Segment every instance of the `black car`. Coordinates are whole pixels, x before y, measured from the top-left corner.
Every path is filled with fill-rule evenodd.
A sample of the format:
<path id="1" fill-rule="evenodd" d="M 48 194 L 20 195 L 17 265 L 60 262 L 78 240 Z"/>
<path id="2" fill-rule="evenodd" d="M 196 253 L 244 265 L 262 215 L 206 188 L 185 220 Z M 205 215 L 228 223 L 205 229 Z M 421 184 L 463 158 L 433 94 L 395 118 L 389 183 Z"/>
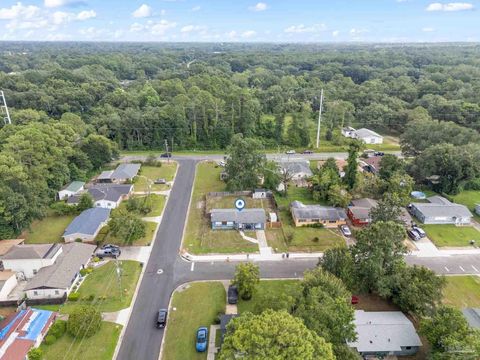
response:
<path id="1" fill-rule="evenodd" d="M 160 329 L 160 328 L 164 328 L 166 325 L 168 313 L 169 312 L 165 309 L 160 309 L 157 316 L 156 327 Z"/>
<path id="2" fill-rule="evenodd" d="M 228 303 L 231 304 L 237 304 L 238 300 L 238 290 L 236 286 L 234 285 L 230 285 L 228 288 Z"/>
<path id="3" fill-rule="evenodd" d="M 117 247 L 115 248 L 102 248 L 96 251 L 95 256 L 101 259 L 102 259 L 106 257 L 118 258 L 120 255 L 121 254 L 121 250 Z"/>
<path id="4" fill-rule="evenodd" d="M 385 153 L 380 151 L 376 151 L 375 153 L 374 151 L 374 156 L 384 156 L 385 154 Z"/>
<path id="5" fill-rule="evenodd" d="M 173 155 L 169 152 L 165 152 L 167 153 L 162 153 L 161 156 L 163 158 L 171 158 L 172 156 Z"/>
<path id="6" fill-rule="evenodd" d="M 311 150 L 305 150 L 304 149 L 303 154 L 312 154 L 315 153 Z"/>

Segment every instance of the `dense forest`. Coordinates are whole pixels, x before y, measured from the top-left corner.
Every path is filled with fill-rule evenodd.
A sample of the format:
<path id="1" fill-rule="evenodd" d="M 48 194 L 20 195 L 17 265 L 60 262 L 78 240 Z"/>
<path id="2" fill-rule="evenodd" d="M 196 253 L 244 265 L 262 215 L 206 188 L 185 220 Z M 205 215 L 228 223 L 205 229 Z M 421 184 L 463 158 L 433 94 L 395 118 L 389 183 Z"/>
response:
<path id="1" fill-rule="evenodd" d="M 315 128 L 314 123 L 319 106 L 320 89 L 325 89 L 324 124 L 327 138 L 338 140 L 338 128 L 343 125 L 365 126 L 384 133 L 402 133 L 411 120 L 434 119 L 451 122 L 480 131 L 480 45 L 315 45 L 175 44 L 51 43 L 3 43 L 0 48 L 0 89 L 4 90 L 16 124 L 60 118 L 66 113 L 74 113 L 101 134 L 116 142 L 120 149 L 138 149 L 161 148 L 165 140 L 173 141 L 176 148 L 226 148 L 235 132 L 258 138 L 268 149 L 282 144 L 294 147 L 308 146 Z"/>

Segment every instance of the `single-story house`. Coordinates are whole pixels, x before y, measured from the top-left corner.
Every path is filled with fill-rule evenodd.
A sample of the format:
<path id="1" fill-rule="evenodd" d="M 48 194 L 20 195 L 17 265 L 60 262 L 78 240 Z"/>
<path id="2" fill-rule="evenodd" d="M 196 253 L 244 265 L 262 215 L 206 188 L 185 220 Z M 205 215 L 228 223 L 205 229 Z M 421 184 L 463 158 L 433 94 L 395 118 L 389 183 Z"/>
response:
<path id="1" fill-rule="evenodd" d="M 112 182 L 111 178 L 114 171 L 112 170 L 109 170 L 101 172 L 99 176 L 97 176 L 96 181 L 96 182 L 101 183 L 110 183 Z"/>
<path id="2" fill-rule="evenodd" d="M 465 225 L 469 225 L 473 216 L 467 207 L 463 205 L 450 202 L 448 199 L 437 195 L 427 198 L 428 203 L 413 203 L 409 205 L 410 211 L 415 217 L 425 224 L 446 224 Z"/>
<path id="3" fill-rule="evenodd" d="M 389 355 L 400 356 L 407 356 L 417 353 L 422 343 L 411 321 L 400 311 L 389 311 L 369 312 L 361 310 L 356 310 L 354 322 L 356 328 L 357 340 L 346 344 L 355 349 L 363 356 L 385 356 Z"/>
<path id="4" fill-rule="evenodd" d="M 378 174 L 381 168 L 381 161 L 383 157 L 381 156 L 374 156 L 364 159 L 360 159 L 360 164 L 363 170 L 367 172 L 369 172 L 373 174 Z"/>
<path id="5" fill-rule="evenodd" d="M 2 270 L 4 271 L 0 271 L 0 301 L 4 301 L 8 299 L 8 296 L 17 285 L 17 280 L 15 272 L 8 270 Z"/>
<path id="6" fill-rule="evenodd" d="M 269 191 L 265 189 L 255 189 L 252 193 L 252 198 L 255 199 L 263 199 L 267 198 Z"/>
<path id="7" fill-rule="evenodd" d="M 4 255 L 0 256 L 1 268 L 15 272 L 19 279 L 29 279 L 35 276 L 42 267 L 51 266 L 62 252 L 62 245 L 57 243 L 58 244 L 31 244 L 15 245 Z"/>
<path id="8" fill-rule="evenodd" d="M 344 137 L 351 138 L 355 138 L 355 132 L 356 130 L 352 127 L 345 127 L 343 128 L 342 128 L 341 132 Z"/>
<path id="9" fill-rule="evenodd" d="M 310 167 L 310 162 L 307 160 L 302 160 L 299 159 L 295 160 L 281 160 L 277 161 L 279 171 L 283 174 L 288 173 L 291 180 L 297 187 L 307 187 L 308 185 L 307 179 L 311 177 L 313 173 Z M 284 191 L 285 187 L 285 184 L 281 183 L 277 189 L 277 191 Z"/>
<path id="10" fill-rule="evenodd" d="M 108 223 L 111 209 L 102 208 L 98 207 L 99 208 L 91 208 L 84 211 L 79 215 L 68 225 L 63 235 L 65 242 L 72 242 L 79 238 L 84 242 L 90 242 L 95 240 L 95 238 L 102 227 Z"/>
<path id="11" fill-rule="evenodd" d="M 220 317 L 220 322 L 221 340 L 221 344 L 223 344 L 224 338 L 226 334 L 228 325 L 231 320 L 238 316 L 237 314 L 225 314 Z"/>
<path id="12" fill-rule="evenodd" d="M 367 225 L 371 222 L 370 213 L 371 209 L 377 206 L 377 201 L 373 199 L 367 198 L 352 200 L 350 205 L 347 210 L 347 214 L 354 226 L 362 226 Z"/>
<path id="13" fill-rule="evenodd" d="M 462 310 L 462 312 L 467 321 L 472 328 L 480 330 L 480 308 L 466 308 Z"/>
<path id="14" fill-rule="evenodd" d="M 129 181 L 131 181 L 137 176 L 139 171 L 141 167 L 141 164 L 137 164 L 126 163 L 118 165 L 118 166 L 113 172 L 111 175 L 111 181 L 115 183 L 121 183 Z"/>
<path id="15" fill-rule="evenodd" d="M 58 192 L 58 199 L 60 200 L 64 200 L 84 190 L 84 187 L 85 183 L 80 181 L 74 181 L 67 185 Z"/>
<path id="16" fill-rule="evenodd" d="M 375 132 L 371 130 L 364 128 L 362 128 L 355 131 L 355 138 L 360 140 L 367 144 L 382 144 L 383 142 L 383 136 L 382 136 Z"/>
<path id="17" fill-rule="evenodd" d="M 240 211 L 236 209 L 213 209 L 210 214 L 211 218 L 211 223 L 212 229 L 217 230 L 221 229 L 222 230 L 236 229 L 241 230 L 265 230 L 266 216 L 264 209 L 254 209 L 244 209 Z"/>
<path id="18" fill-rule="evenodd" d="M 56 313 L 51 311 L 32 308 L 27 308 L 11 315 L 3 320 L 0 326 L 0 359 L 5 360 L 23 360 L 27 359 L 27 355 L 31 348 L 40 346 L 43 339 L 51 326 L 55 320 Z"/>
<path id="19" fill-rule="evenodd" d="M 95 245 L 74 242 L 62 245 L 63 252 L 52 265 L 40 269 L 36 275 L 27 282 L 25 289 L 26 296 L 30 299 L 38 299 L 61 298 L 68 295 L 71 291 L 73 286 L 80 277 L 80 270 L 87 266 L 96 247 Z"/>
<path id="20" fill-rule="evenodd" d="M 293 201 L 290 206 L 292 217 L 296 227 L 317 224 L 322 224 L 328 228 L 334 228 L 346 224 L 347 215 L 343 209 L 328 206 L 314 205 L 305 205 L 299 201 Z"/>
<path id="21" fill-rule="evenodd" d="M 87 191 L 93 198 L 95 207 L 108 208 L 112 209 L 118 207 L 122 201 L 128 198 L 133 191 L 133 184 L 98 184 L 98 185 L 88 188 Z M 78 204 L 82 194 L 78 194 L 71 197 L 67 200 L 67 204 L 74 205 Z"/>

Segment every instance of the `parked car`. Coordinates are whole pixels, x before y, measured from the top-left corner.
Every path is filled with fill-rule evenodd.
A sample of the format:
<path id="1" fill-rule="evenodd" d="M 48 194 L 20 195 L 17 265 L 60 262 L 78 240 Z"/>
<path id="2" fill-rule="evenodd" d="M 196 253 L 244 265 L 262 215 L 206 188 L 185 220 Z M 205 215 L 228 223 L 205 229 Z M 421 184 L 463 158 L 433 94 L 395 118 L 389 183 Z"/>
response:
<path id="1" fill-rule="evenodd" d="M 311 150 L 305 150 L 304 149 L 303 154 L 312 154 L 315 153 Z"/>
<path id="2" fill-rule="evenodd" d="M 226 162 L 224 161 L 220 161 L 218 164 L 219 166 L 224 167 L 226 166 Z"/>
<path id="3" fill-rule="evenodd" d="M 418 232 L 413 229 L 409 229 L 408 231 L 407 229 L 407 234 L 411 239 L 415 241 L 419 241 L 421 238 L 421 237 Z"/>
<path id="4" fill-rule="evenodd" d="M 167 153 L 162 153 L 161 156 L 163 158 L 171 158 L 172 156 L 173 155 L 169 152 L 165 152 Z"/>
<path id="5" fill-rule="evenodd" d="M 344 236 L 349 237 L 352 235 L 350 228 L 346 225 L 342 225 L 341 224 L 340 229 Z"/>
<path id="6" fill-rule="evenodd" d="M 160 329 L 160 328 L 164 328 L 166 325 L 168 313 L 169 312 L 165 309 L 160 309 L 157 316 L 156 327 Z"/>
<path id="7" fill-rule="evenodd" d="M 196 351 L 199 352 L 205 352 L 207 349 L 208 334 L 208 330 L 207 327 L 201 327 L 197 330 L 196 337 Z"/>
<path id="8" fill-rule="evenodd" d="M 115 249 L 120 250 L 120 247 L 116 245 L 110 244 L 106 244 L 102 245 L 101 249 Z"/>
<path id="9" fill-rule="evenodd" d="M 351 304 L 354 305 L 359 303 L 359 298 L 360 297 L 353 295 L 351 297 Z"/>
<path id="10" fill-rule="evenodd" d="M 231 304 L 237 304 L 238 300 L 238 290 L 236 286 L 234 285 L 230 285 L 228 288 L 228 303 Z"/>
<path id="11" fill-rule="evenodd" d="M 416 225 L 413 225 L 412 228 L 414 230 L 418 233 L 421 238 L 425 238 L 426 236 L 426 232 L 422 229 Z"/>
<path id="12" fill-rule="evenodd" d="M 296 151 L 294 150 L 290 150 L 286 151 L 286 153 L 287 155 L 291 155 L 296 154 Z"/>
<path id="13" fill-rule="evenodd" d="M 106 258 L 104 257 L 118 258 L 121 254 L 121 252 L 120 248 L 116 247 L 109 247 L 107 248 L 103 248 L 99 249 L 96 251 L 95 256 L 101 259 Z"/>
<path id="14" fill-rule="evenodd" d="M 155 180 L 154 183 L 155 184 L 166 184 L 166 179 L 162 178 L 159 178 Z"/>
<path id="15" fill-rule="evenodd" d="M 383 156 L 386 154 L 383 152 L 379 151 L 375 151 L 374 154 L 374 156 Z"/>

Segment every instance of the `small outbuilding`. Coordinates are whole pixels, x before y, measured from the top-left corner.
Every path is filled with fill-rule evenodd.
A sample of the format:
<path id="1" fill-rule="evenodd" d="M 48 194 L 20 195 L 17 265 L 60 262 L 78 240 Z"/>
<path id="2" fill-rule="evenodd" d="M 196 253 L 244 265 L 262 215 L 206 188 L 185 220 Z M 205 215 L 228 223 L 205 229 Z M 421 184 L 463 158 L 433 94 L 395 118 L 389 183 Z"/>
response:
<path id="1" fill-rule="evenodd" d="M 265 230 L 266 216 L 264 209 L 256 208 L 252 209 L 244 209 L 240 211 L 236 209 L 213 209 L 210 214 L 211 218 L 211 225 L 213 230 L 230 230 L 234 229 L 241 230 Z"/>
<path id="2" fill-rule="evenodd" d="M 268 195 L 268 190 L 264 189 L 255 189 L 252 194 L 252 198 L 255 199 L 266 199 Z"/>
<path id="3" fill-rule="evenodd" d="M 58 199 L 61 200 L 65 200 L 74 195 L 84 190 L 85 183 L 80 181 L 73 181 L 67 185 L 58 192 Z"/>

